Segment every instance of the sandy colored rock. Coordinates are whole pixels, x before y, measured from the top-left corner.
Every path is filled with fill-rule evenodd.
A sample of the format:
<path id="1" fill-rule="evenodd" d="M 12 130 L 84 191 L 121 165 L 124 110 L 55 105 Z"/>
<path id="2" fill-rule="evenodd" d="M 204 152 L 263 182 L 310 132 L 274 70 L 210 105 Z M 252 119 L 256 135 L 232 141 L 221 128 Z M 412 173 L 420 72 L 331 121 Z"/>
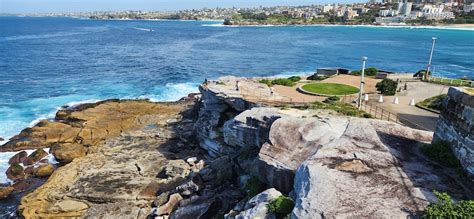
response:
<path id="1" fill-rule="evenodd" d="M 27 157 L 23 160 L 23 165 L 28 166 L 28 165 L 32 165 L 40 161 L 40 160 L 48 155 L 48 153 L 42 149 L 38 149 L 33 152 Z"/>
<path id="2" fill-rule="evenodd" d="M 81 144 L 75 143 L 64 143 L 60 144 L 56 144 L 51 147 L 51 152 L 55 157 L 58 161 L 66 163 L 70 162 L 76 158 L 84 157 L 87 153 L 87 149 Z"/>
<path id="3" fill-rule="evenodd" d="M 336 169 L 343 171 L 349 172 L 360 173 L 365 173 L 373 171 L 373 169 L 364 164 L 361 160 L 354 160 L 350 161 L 345 161 L 336 165 Z"/>
<path id="4" fill-rule="evenodd" d="M 183 198 L 179 193 L 175 193 L 170 196 L 168 202 L 165 204 L 157 208 L 156 213 L 158 216 L 163 215 L 170 214 L 177 206 L 177 205 Z"/>
<path id="5" fill-rule="evenodd" d="M 111 118 L 91 123 L 87 122 L 87 126 L 91 125 L 105 127 L 109 127 L 109 137 L 102 136 L 101 143 L 93 145 L 86 156 L 75 158 L 69 163 L 53 172 L 46 183 L 22 199 L 19 210 L 25 218 L 44 217 L 85 217 L 89 216 L 109 218 L 144 218 L 151 213 L 151 205 L 160 189 L 170 190 L 184 182 L 187 176 L 182 174 L 190 173 L 191 166 L 184 159 L 175 159 L 175 155 L 167 150 L 178 143 L 172 127 L 167 125 L 166 121 L 172 119 L 179 121 L 181 117 L 180 113 L 186 108 L 187 104 L 159 104 L 142 101 L 125 101 L 124 103 L 108 102 L 89 108 L 82 109 L 90 113 L 72 112 L 65 119 L 69 116 L 82 120 L 93 120 L 93 114 L 98 113 L 100 118 L 102 112 L 106 111 Z M 114 114 L 119 112 L 124 113 L 128 112 L 127 116 L 122 116 L 125 120 L 114 118 Z M 166 169 L 168 175 L 162 179 L 156 177 L 159 172 Z M 77 208 L 69 207 L 73 200 L 83 203 Z M 85 141 L 93 142 L 96 135 L 92 135 L 92 140 L 82 139 L 82 146 Z M 76 147 L 79 143 L 67 143 L 68 147 Z M 179 155 L 190 157 L 183 150 Z M 116 130 L 116 134 L 111 134 L 112 129 Z"/>
<path id="6" fill-rule="evenodd" d="M 33 170 L 35 176 L 43 177 L 48 176 L 50 176 L 54 171 L 55 170 L 53 165 L 51 164 L 44 164 L 35 168 L 34 171 Z"/>
<path id="7" fill-rule="evenodd" d="M 8 197 L 14 190 L 14 188 L 10 186 L 6 187 L 0 187 L 0 200 Z"/>

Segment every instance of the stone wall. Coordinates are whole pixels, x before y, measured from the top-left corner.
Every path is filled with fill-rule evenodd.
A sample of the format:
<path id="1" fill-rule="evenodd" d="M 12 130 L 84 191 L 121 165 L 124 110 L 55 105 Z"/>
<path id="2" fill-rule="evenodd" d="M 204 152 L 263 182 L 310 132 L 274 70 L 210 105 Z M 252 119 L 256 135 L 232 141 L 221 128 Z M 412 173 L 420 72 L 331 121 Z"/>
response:
<path id="1" fill-rule="evenodd" d="M 450 87 L 447 97 L 444 101 L 444 109 L 439 117 L 433 141 L 442 140 L 449 141 L 457 158 L 460 160 L 461 164 L 469 175 L 474 179 L 474 95 L 469 93 L 461 88 Z"/>

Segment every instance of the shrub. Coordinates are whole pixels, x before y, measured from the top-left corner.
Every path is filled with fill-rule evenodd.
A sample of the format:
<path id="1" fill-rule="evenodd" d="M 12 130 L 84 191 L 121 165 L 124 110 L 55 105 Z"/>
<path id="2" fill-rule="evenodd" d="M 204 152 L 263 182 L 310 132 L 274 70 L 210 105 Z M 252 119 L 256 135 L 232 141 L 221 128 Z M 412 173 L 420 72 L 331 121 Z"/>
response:
<path id="1" fill-rule="evenodd" d="M 294 201 L 291 199 L 285 196 L 281 195 L 276 199 L 272 200 L 268 205 L 267 203 L 267 207 L 269 211 L 270 212 L 279 215 L 285 216 L 289 214 L 293 210 L 294 206 Z"/>
<path id="2" fill-rule="evenodd" d="M 437 203 L 430 203 L 427 208 L 425 212 L 424 217 L 429 218 L 474 218 L 474 200 L 463 200 L 455 204 L 448 194 L 434 191 L 435 196 L 437 197 L 438 201 Z"/>
<path id="3" fill-rule="evenodd" d="M 297 82 L 301 80 L 301 77 L 297 76 L 292 76 L 287 79 L 293 82 Z"/>
<path id="4" fill-rule="evenodd" d="M 244 188 L 247 193 L 248 197 L 253 197 L 264 190 L 265 189 L 265 185 L 255 176 L 251 176 L 249 180 L 247 182 Z"/>
<path id="5" fill-rule="evenodd" d="M 365 118 L 372 118 L 372 115 L 368 113 L 364 113 L 363 116 Z"/>
<path id="6" fill-rule="evenodd" d="M 365 76 L 375 76 L 377 74 L 378 70 L 379 69 L 372 67 L 368 67 L 370 68 L 366 68 L 364 72 Z M 361 70 L 355 70 L 351 71 L 351 74 L 356 75 L 361 75 Z"/>
<path id="7" fill-rule="evenodd" d="M 430 144 L 428 144 L 421 147 L 421 151 L 427 156 L 432 159 L 448 167 L 460 167 L 460 163 L 453 153 L 448 142 L 446 141 L 437 141 Z"/>
<path id="8" fill-rule="evenodd" d="M 259 83 L 266 84 L 268 86 L 272 86 L 272 81 L 267 79 L 262 79 L 258 81 Z"/>
<path id="9" fill-rule="evenodd" d="M 427 70 L 419 70 L 418 72 L 413 75 L 413 77 L 417 77 L 422 78 L 426 71 Z M 428 71 L 428 75 L 431 75 L 431 71 Z"/>
<path id="10" fill-rule="evenodd" d="M 376 75 L 378 71 L 377 69 L 373 67 L 368 67 L 370 68 L 366 68 L 365 71 L 365 75 L 370 76 L 374 76 Z"/>
<path id="11" fill-rule="evenodd" d="M 296 85 L 294 84 L 296 83 L 288 79 L 276 79 L 271 82 L 274 85 L 292 86 Z"/>
<path id="12" fill-rule="evenodd" d="M 398 86 L 398 84 L 396 81 L 389 79 L 383 79 L 382 81 L 377 83 L 376 86 L 377 90 L 381 92 L 381 94 L 388 95 L 394 95 L 396 94 L 396 90 Z"/>

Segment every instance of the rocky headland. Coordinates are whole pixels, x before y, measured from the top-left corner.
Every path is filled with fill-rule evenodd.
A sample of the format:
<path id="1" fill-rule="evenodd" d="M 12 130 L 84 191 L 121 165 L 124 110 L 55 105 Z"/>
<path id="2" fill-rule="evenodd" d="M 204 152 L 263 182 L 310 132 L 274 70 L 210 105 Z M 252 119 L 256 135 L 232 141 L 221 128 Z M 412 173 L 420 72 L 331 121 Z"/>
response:
<path id="1" fill-rule="evenodd" d="M 266 85 L 244 78 L 225 77 L 217 81 L 209 81 L 200 86 L 200 93 L 172 103 L 154 103 L 143 100 L 110 100 L 66 108 L 59 111 L 53 121 L 42 121 L 35 126 L 24 130 L 1 147 L 0 151 L 19 151 L 11 160 L 8 176 L 14 183 L 10 186 L 1 188 L 0 198 L 19 192 L 18 185 L 33 179 L 48 179 L 45 183 L 22 197 L 17 213 L 26 218 L 49 218 L 60 217 L 93 218 L 206 218 L 216 217 L 235 218 L 281 218 L 283 213 L 272 210 L 270 203 L 286 196 L 293 200 L 294 206 L 288 213 L 294 218 L 357 217 L 395 218 L 417 216 L 432 202 L 436 202 L 433 190 L 446 192 L 456 199 L 472 199 L 474 194 L 472 181 L 462 178 L 451 168 L 442 165 L 421 154 L 420 147 L 432 141 L 433 133 L 410 128 L 386 121 L 342 116 L 332 111 L 286 106 L 282 107 L 276 102 L 260 101 L 266 96 L 279 99 Z M 244 90 L 258 91 L 259 98 L 250 97 Z M 50 152 L 59 163 L 52 163 L 45 159 Z M 28 154 L 27 150 L 37 150 Z"/>

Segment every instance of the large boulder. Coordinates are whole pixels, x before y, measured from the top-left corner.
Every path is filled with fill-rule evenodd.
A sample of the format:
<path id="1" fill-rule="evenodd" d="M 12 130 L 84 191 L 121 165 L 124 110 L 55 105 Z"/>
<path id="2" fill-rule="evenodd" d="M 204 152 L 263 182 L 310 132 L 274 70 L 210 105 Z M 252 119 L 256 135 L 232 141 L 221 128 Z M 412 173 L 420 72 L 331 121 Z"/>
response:
<path id="1" fill-rule="evenodd" d="M 356 118 L 351 118 L 342 136 L 320 146 L 316 153 L 297 169 L 294 185 L 296 200 L 296 205 L 292 213 L 292 218 L 346 218 L 350 217 L 405 218 L 415 215 L 435 199 L 432 190 L 445 191 L 458 197 L 467 196 L 472 198 L 472 185 L 461 185 L 453 182 L 447 187 L 444 182 L 455 177 L 452 170 L 442 170 L 440 166 L 433 164 L 419 152 L 420 142 L 431 142 L 432 132 L 421 131 L 385 121 Z"/>
<path id="2" fill-rule="evenodd" d="M 33 152 L 27 157 L 23 160 L 23 165 L 28 166 L 28 165 L 32 165 L 38 162 L 42 159 L 48 155 L 48 153 L 42 149 L 38 149 Z"/>
<path id="3" fill-rule="evenodd" d="M 301 118 L 287 117 L 276 120 L 272 125 L 269 134 L 269 141 L 263 145 L 258 155 L 258 174 L 263 182 L 285 193 L 290 192 L 293 188 L 293 184 L 294 174 L 296 170 L 305 160 L 313 155 L 321 146 L 341 137 L 345 130 L 349 121 L 348 117 L 333 117 L 324 119 L 312 118 Z"/>
<path id="4" fill-rule="evenodd" d="M 18 164 L 13 164 L 7 169 L 6 174 L 8 179 L 12 180 L 23 179 L 25 176 L 24 170 L 23 166 L 22 166 Z"/>
<path id="5" fill-rule="evenodd" d="M 8 165 L 9 164 L 16 164 L 23 163 L 23 161 L 28 155 L 29 154 L 25 151 L 20 151 L 22 152 L 19 152 L 9 159 Z"/>
<path id="6" fill-rule="evenodd" d="M 85 156 L 87 152 L 87 148 L 82 145 L 83 144 L 71 143 L 65 143 L 61 144 L 56 144 L 51 147 L 51 152 L 59 162 L 68 163 L 70 162 L 76 158 L 84 157 Z"/>
<path id="7" fill-rule="evenodd" d="M 37 167 L 33 170 L 34 175 L 36 176 L 43 177 L 50 176 L 54 171 L 55 170 L 53 165 L 51 164 L 44 164 Z"/>

